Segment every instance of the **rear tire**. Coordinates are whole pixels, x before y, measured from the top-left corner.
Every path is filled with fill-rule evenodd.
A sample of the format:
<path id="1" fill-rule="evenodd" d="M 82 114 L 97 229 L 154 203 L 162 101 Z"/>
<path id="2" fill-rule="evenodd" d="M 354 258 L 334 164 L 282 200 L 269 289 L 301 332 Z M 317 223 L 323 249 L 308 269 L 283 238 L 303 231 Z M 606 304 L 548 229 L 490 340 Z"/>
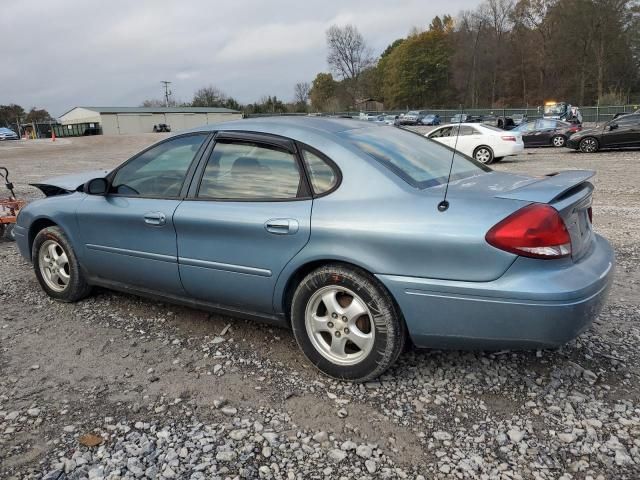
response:
<path id="1" fill-rule="evenodd" d="M 552 138 L 551 142 L 554 147 L 560 148 L 565 146 L 566 144 L 566 138 L 561 135 L 557 135 L 553 137 Z"/>
<path id="2" fill-rule="evenodd" d="M 580 151 L 584 153 L 593 153 L 597 152 L 599 148 L 599 144 L 597 139 L 593 137 L 585 137 L 580 141 L 579 146 Z"/>
<path id="3" fill-rule="evenodd" d="M 406 328 L 404 321 L 391 296 L 379 281 L 359 268 L 334 264 L 322 267 L 308 274 L 299 284 L 293 296 L 291 308 L 291 320 L 294 337 L 307 359 L 323 373 L 336 379 L 363 382 L 376 378 L 388 369 L 403 351 L 406 339 Z"/>
<path id="4" fill-rule="evenodd" d="M 493 163 L 494 159 L 494 154 L 491 148 L 487 146 L 482 145 L 482 146 L 477 147 L 474 151 L 473 155 L 474 159 L 480 163 L 487 165 Z"/>
<path id="5" fill-rule="evenodd" d="M 32 247 L 32 257 L 35 274 L 43 290 L 52 298 L 59 301 L 69 303 L 78 301 L 88 296 L 91 291 L 91 287 L 86 281 L 79 264 L 73 248 L 63 231 L 59 227 L 54 226 L 43 229 L 37 234 Z"/>

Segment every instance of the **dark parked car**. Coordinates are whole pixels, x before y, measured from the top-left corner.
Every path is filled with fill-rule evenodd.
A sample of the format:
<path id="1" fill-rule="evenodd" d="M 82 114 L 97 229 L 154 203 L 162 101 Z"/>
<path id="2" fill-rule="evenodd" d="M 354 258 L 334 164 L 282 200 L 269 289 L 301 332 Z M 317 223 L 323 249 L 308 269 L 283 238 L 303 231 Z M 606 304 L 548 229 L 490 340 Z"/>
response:
<path id="1" fill-rule="evenodd" d="M 571 136 L 567 143 L 568 148 L 578 149 L 585 153 L 592 153 L 604 148 L 617 148 L 640 147 L 640 113 L 635 113 L 616 118 L 602 125 L 597 125 L 593 128 L 585 129 Z"/>
<path id="2" fill-rule="evenodd" d="M 167 124 L 162 123 L 160 124 L 154 125 L 153 130 L 153 132 L 159 133 L 160 132 L 171 132 L 171 129 L 169 125 Z"/>
<path id="3" fill-rule="evenodd" d="M 524 143 L 525 147 L 544 146 L 564 147 L 567 143 L 568 138 L 575 133 L 581 130 L 580 125 L 553 119 L 542 118 L 519 125 L 514 130 L 522 133 Z"/>

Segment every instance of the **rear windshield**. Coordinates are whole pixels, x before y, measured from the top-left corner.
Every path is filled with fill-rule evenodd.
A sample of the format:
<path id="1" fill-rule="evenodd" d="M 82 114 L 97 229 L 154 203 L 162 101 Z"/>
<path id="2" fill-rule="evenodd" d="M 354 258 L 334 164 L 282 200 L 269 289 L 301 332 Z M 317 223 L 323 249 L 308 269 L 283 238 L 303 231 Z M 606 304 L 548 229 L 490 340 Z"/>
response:
<path id="1" fill-rule="evenodd" d="M 435 141 L 429 139 L 419 134 L 395 127 L 386 127 L 353 129 L 345 131 L 340 134 L 358 149 L 372 157 L 387 167 L 403 179 L 416 188 L 426 188 L 446 183 L 453 155 L 453 150 Z M 472 176 L 491 170 L 487 167 L 458 152 L 455 156 L 451 173 L 451 181 Z"/>
<path id="2" fill-rule="evenodd" d="M 505 132 L 505 130 L 491 125 L 483 124 L 482 127 L 493 131 L 500 132 Z"/>

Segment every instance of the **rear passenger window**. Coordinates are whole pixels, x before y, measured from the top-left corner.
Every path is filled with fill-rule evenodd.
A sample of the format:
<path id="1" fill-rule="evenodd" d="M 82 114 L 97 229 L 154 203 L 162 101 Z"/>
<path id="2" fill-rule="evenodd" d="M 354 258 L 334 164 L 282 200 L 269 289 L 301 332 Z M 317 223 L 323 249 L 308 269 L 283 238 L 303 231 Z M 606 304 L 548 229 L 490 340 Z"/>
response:
<path id="1" fill-rule="evenodd" d="M 294 155 L 289 152 L 273 147 L 249 143 L 225 143 L 219 142 L 215 146 L 209 158 L 198 192 L 198 198 L 237 200 L 269 200 L 292 199 L 297 197 L 301 186 L 301 177 L 297 160 Z"/>
<path id="2" fill-rule="evenodd" d="M 338 177 L 336 171 L 326 162 L 320 157 L 314 153 L 306 149 L 302 150 L 305 163 L 307 168 L 314 193 L 318 195 L 325 193 L 335 187 L 338 181 Z"/>

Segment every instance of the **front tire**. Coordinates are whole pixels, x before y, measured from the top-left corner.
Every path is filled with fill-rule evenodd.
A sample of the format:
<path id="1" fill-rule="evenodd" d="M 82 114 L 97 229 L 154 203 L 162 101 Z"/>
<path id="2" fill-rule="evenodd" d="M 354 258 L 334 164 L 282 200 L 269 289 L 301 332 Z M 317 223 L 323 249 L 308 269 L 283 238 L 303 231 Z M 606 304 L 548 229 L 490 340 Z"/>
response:
<path id="1" fill-rule="evenodd" d="M 599 148 L 599 144 L 596 138 L 592 137 L 585 137 L 580 141 L 579 146 L 580 151 L 584 153 L 593 153 L 597 152 Z"/>
<path id="2" fill-rule="evenodd" d="M 566 138 L 561 135 L 557 135 L 553 137 L 551 141 L 553 146 L 559 148 L 564 147 L 566 144 Z"/>
<path id="3" fill-rule="evenodd" d="M 339 265 L 327 265 L 312 272 L 301 281 L 294 294 L 291 307 L 291 320 L 294 337 L 307 359 L 322 372 L 336 379 L 363 382 L 377 378 L 393 364 L 403 350 L 406 338 L 406 328 L 402 317 L 389 293 L 379 281 L 359 268 Z"/>
<path id="4" fill-rule="evenodd" d="M 87 283 L 81 270 L 73 248 L 60 227 L 52 226 L 42 230 L 37 234 L 32 247 L 32 257 L 35 274 L 42 288 L 51 298 L 63 302 L 75 302 L 84 298 L 90 294 L 91 286 Z"/>
<path id="5" fill-rule="evenodd" d="M 487 146 L 478 146 L 475 150 L 473 155 L 476 161 L 483 164 L 488 165 L 494 162 L 494 154 L 491 148 Z"/>

